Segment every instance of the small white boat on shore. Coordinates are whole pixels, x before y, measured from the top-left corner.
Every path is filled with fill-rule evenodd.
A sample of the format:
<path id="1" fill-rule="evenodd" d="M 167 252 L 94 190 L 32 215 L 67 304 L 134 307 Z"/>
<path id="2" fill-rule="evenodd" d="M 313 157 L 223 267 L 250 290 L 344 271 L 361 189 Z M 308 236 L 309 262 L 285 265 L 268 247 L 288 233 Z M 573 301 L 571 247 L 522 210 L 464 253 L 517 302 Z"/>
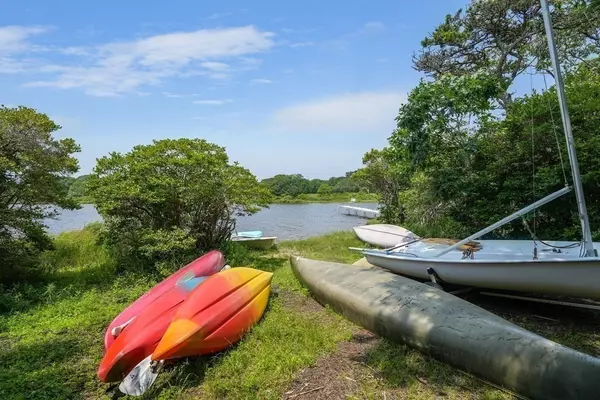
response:
<path id="1" fill-rule="evenodd" d="M 407 240 L 411 241 L 418 238 L 414 233 L 404 228 L 395 225 L 387 224 L 375 224 L 371 225 L 356 226 L 352 229 L 359 239 L 364 242 L 371 245 L 383 248 L 390 248 Z"/>
<path id="2" fill-rule="evenodd" d="M 252 249 L 265 250 L 272 248 L 275 244 L 277 237 L 250 237 L 234 236 L 230 239 L 233 241 L 244 245 Z"/>

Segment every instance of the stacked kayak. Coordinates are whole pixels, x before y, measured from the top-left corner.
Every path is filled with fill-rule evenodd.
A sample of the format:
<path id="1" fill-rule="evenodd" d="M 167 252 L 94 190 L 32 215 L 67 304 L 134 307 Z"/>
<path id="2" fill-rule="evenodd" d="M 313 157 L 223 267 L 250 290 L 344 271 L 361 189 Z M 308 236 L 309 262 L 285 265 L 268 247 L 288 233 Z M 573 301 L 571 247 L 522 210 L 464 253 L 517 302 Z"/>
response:
<path id="1" fill-rule="evenodd" d="M 254 269 L 248 268 L 235 268 L 210 277 L 205 283 L 196 289 L 177 311 L 169 327 L 152 355 L 152 360 L 160 360 L 178 358 L 188 356 L 208 354 L 222 350 L 239 341 L 244 333 L 260 319 L 265 310 L 269 297 L 272 274 Z"/>
<path id="2" fill-rule="evenodd" d="M 129 324 L 133 321 L 136 316 L 158 298 L 176 286 L 178 281 L 182 281 L 191 278 L 211 275 L 221 270 L 225 264 L 225 260 L 223 254 L 218 251 L 211 251 L 188 264 L 161 282 L 156 285 L 130 305 L 115 318 L 108 327 L 106 331 L 104 341 L 106 351 L 121 331 Z"/>
<path id="3" fill-rule="evenodd" d="M 191 263 L 160 283 L 129 306 L 109 325 L 105 337 L 106 352 L 98 370 L 98 377 L 105 382 L 123 381 L 119 387 L 125 394 L 140 395 L 151 385 L 164 362 L 181 357 L 209 354 L 223 350 L 240 340 L 246 331 L 262 317 L 268 301 L 272 274 L 250 268 L 226 268 L 223 255 L 217 251 L 212 251 Z"/>

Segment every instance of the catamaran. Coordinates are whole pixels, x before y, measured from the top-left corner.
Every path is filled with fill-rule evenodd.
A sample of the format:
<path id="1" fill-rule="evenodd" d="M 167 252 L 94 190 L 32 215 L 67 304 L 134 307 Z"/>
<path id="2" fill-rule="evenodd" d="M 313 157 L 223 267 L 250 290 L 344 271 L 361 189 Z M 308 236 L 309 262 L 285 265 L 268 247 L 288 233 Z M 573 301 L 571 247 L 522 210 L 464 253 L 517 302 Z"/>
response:
<path id="1" fill-rule="evenodd" d="M 600 249 L 600 243 L 593 243 L 592 238 L 565 94 L 563 80 L 557 55 L 549 7 L 547 0 L 541 0 L 541 7 L 555 80 L 573 180 L 573 184 L 553 193 L 452 245 L 408 237 L 394 247 L 386 250 L 364 250 L 363 253 L 369 263 L 397 273 L 434 282 L 445 282 L 456 285 L 584 298 L 600 299 L 600 260 L 597 249 Z M 468 244 L 495 229 L 571 191 L 575 191 L 583 239 L 578 242 L 556 241 L 540 241 L 534 237 L 530 240 L 479 240 L 472 247 Z"/>

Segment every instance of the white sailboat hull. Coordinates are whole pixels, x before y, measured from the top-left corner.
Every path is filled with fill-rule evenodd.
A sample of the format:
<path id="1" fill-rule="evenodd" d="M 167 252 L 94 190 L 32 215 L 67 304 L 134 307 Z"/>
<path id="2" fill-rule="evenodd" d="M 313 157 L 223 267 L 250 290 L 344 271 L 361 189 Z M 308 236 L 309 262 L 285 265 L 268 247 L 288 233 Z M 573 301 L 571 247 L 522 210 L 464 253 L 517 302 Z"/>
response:
<path id="1" fill-rule="evenodd" d="M 369 263 L 403 275 L 423 279 L 429 279 L 427 268 L 433 268 L 442 280 L 452 284 L 504 290 L 600 299 L 600 257 L 579 257 L 580 248 L 561 249 L 561 253 L 553 252 L 551 247 L 540 245 L 538 249 L 538 260 L 533 260 L 533 243 L 528 241 L 491 241 L 481 240 L 482 250 L 474 253 L 474 259 L 462 259 L 463 251 L 453 251 L 437 258 L 431 256 L 444 248 L 443 245 L 429 244 L 421 242 L 409 245 L 397 252 L 390 252 L 371 250 L 364 251 L 364 255 Z M 570 242 L 550 242 L 556 246 L 567 246 Z"/>

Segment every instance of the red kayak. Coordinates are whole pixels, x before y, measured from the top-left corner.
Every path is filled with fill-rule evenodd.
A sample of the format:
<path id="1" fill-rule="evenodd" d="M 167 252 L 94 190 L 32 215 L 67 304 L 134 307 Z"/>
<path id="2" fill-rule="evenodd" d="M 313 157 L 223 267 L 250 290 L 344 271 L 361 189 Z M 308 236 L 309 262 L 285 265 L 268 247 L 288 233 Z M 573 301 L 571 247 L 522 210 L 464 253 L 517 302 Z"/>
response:
<path id="1" fill-rule="evenodd" d="M 175 286 L 154 301 L 139 314 L 116 339 L 107 351 L 98 369 L 98 377 L 105 382 L 116 382 L 122 380 L 132 369 L 153 352 L 180 306 L 194 289 L 202 283 L 207 277 L 197 277 L 188 279 L 184 276 Z M 214 268 L 209 274 L 219 271 Z"/>
<path id="2" fill-rule="evenodd" d="M 177 282 L 183 279 L 212 275 L 216 272 L 220 271 L 225 264 L 225 260 L 223 254 L 218 251 L 214 250 L 193 261 L 156 285 L 130 305 L 116 317 L 108 327 L 106 331 L 104 340 L 105 350 L 108 350 L 115 340 L 124 329 L 130 325 L 139 314 L 154 301 L 175 287 Z"/>

